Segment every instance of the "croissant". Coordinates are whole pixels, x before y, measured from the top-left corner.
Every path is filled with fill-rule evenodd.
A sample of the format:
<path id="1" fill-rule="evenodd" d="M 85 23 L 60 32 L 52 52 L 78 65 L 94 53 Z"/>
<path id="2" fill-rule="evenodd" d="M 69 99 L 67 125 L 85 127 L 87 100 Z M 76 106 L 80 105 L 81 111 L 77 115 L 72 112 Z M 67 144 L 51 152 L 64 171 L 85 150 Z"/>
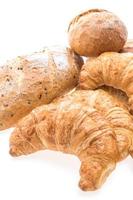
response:
<path id="1" fill-rule="evenodd" d="M 79 82 L 80 88 L 85 89 L 94 89 L 99 87 L 100 86 L 104 85 L 111 86 L 117 89 L 119 89 L 126 93 L 129 98 L 129 103 L 130 111 L 133 112 L 133 54 L 131 53 L 123 53 L 107 52 L 109 53 L 104 53 L 99 56 L 99 57 L 88 60 L 81 70 L 80 76 L 80 80 Z"/>
<path id="2" fill-rule="evenodd" d="M 18 156 L 30 154 L 37 151 L 48 149 L 76 155 L 81 160 L 80 176 L 81 176 L 79 184 L 80 188 L 85 191 L 91 190 L 95 190 L 103 184 L 107 177 L 115 167 L 117 162 L 125 158 L 130 153 L 132 156 L 133 142 L 133 120 L 127 109 L 122 101 L 114 95 L 112 95 L 102 89 L 95 90 L 97 91 L 89 90 L 74 90 L 67 94 L 54 100 L 51 104 L 42 106 L 35 109 L 28 115 L 20 121 L 10 138 L 10 154 L 13 156 Z"/>
<path id="3" fill-rule="evenodd" d="M 128 102 L 128 98 L 125 92 L 122 91 L 118 89 L 112 88 L 114 87 L 104 85 L 104 86 L 99 87 L 99 89 L 103 89 L 105 91 L 109 94 L 112 95 L 113 98 L 117 98 L 118 101 L 121 102 L 126 109 L 129 109 Z"/>
<path id="4" fill-rule="evenodd" d="M 56 97 L 69 90 L 73 88 L 77 85 L 79 76 L 80 69 L 83 63 L 83 60 L 69 48 L 54 47 L 46 48 L 42 51 L 34 53 L 30 55 L 20 56 L 8 62 L 4 65 L 0 67 L 0 130 L 12 127 L 20 119 L 26 115 L 34 108 L 43 104 L 46 104 L 50 102 Z"/>

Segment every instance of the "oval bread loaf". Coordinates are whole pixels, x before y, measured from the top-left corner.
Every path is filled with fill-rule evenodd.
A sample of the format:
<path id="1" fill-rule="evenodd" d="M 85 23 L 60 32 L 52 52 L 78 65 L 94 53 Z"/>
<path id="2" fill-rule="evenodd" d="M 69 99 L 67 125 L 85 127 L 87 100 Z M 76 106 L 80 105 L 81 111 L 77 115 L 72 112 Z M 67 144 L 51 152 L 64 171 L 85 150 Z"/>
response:
<path id="1" fill-rule="evenodd" d="M 0 130 L 2 130 L 13 126 L 19 119 L 23 117 L 27 114 L 34 108 L 43 104 L 50 103 L 54 98 L 58 96 L 62 93 L 76 86 L 78 80 L 80 69 L 83 63 L 83 60 L 69 48 L 52 47 L 50 48 L 45 48 L 43 51 L 34 53 L 30 55 L 19 57 L 11 61 L 0 67 L 0 78 L 1 76 L 0 83 Z"/>

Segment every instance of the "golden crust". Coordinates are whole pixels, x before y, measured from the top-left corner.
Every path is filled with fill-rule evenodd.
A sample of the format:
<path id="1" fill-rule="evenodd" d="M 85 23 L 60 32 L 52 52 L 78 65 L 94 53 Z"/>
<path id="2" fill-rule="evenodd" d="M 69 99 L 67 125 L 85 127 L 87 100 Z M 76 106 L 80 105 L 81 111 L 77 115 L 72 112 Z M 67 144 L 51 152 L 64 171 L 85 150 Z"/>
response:
<path id="1" fill-rule="evenodd" d="M 34 53 L 33 54 L 19 57 L 9 62 L 5 65 L 0 68 L 0 78 L 1 76 L 0 83 L 0 130 L 8 128 L 14 125 L 19 119 L 23 117 L 27 114 L 34 108 L 43 104 L 46 104 L 50 102 L 56 97 L 62 93 L 76 86 L 78 82 L 79 72 L 83 62 L 82 58 L 81 58 L 70 49 L 68 48 L 54 47 L 49 48 L 45 48 L 43 51 Z"/>
<path id="2" fill-rule="evenodd" d="M 127 39 L 127 31 L 125 26 L 123 23 L 117 16 L 110 12 L 106 10 L 98 9 L 93 9 L 82 13 L 74 18 L 70 23 L 68 30 L 68 35 L 69 43 L 72 49 L 80 55 L 85 56 L 96 56 L 104 52 L 110 51 L 119 52 L 123 47 Z"/>
<path id="3" fill-rule="evenodd" d="M 104 53 L 102 54 L 98 57 L 88 61 L 83 67 L 80 74 L 80 88 L 85 89 L 95 89 L 103 85 L 111 86 L 117 89 L 119 89 L 126 93 L 129 98 L 129 104 L 130 110 L 132 113 L 133 107 L 133 54 L 131 53 L 117 53 L 111 52 L 109 53 Z"/>
<path id="4" fill-rule="evenodd" d="M 81 177 L 79 185 L 82 190 L 94 190 L 98 188 L 103 184 L 107 177 L 114 168 L 117 162 L 127 156 L 132 148 L 133 134 L 133 121 L 132 117 L 125 106 L 125 102 L 110 93 L 110 94 L 102 89 L 95 90 L 97 91 L 87 90 L 77 90 L 56 99 L 51 104 L 42 106 L 35 109 L 28 115 L 19 122 L 10 139 L 10 155 L 15 156 L 25 155 L 44 149 L 48 149 L 60 151 L 78 156 L 81 161 L 81 166 L 80 173 Z"/>
<path id="5" fill-rule="evenodd" d="M 83 17 L 89 14 L 94 12 L 95 13 L 100 12 L 104 12 L 105 11 L 106 12 L 108 10 L 101 9 L 90 9 L 92 10 L 88 10 L 81 13 L 71 20 L 71 21 L 68 28 L 68 33 L 71 27 L 72 26 L 76 23 L 77 23 L 80 18 L 81 20 L 81 17 Z M 108 12 L 109 12 L 110 11 L 108 11 Z"/>

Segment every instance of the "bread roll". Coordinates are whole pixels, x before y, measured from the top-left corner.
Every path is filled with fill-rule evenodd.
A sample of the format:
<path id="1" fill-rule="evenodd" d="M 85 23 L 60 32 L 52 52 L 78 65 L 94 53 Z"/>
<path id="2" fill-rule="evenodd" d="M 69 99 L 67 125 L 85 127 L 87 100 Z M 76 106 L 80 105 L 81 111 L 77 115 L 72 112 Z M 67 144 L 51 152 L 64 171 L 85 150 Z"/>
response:
<path id="1" fill-rule="evenodd" d="M 51 102 L 54 98 L 58 96 L 62 93 L 76 86 L 78 80 L 80 69 L 83 63 L 83 60 L 69 48 L 52 47 L 50 48 L 45 48 L 43 51 L 34 53 L 30 55 L 20 56 L 15 59 L 8 62 L 4 65 L 0 67 L 0 130 L 2 130 L 13 126 L 19 119 L 23 117 L 27 114 L 34 108 L 43 104 L 47 104 Z"/>
<path id="2" fill-rule="evenodd" d="M 82 56 L 97 56 L 104 52 L 112 51 L 119 52 L 123 47 L 127 39 L 127 31 L 126 27 L 119 17 L 118 17 L 114 14 L 113 13 L 106 10 L 100 9 L 92 9 L 84 12 L 75 17 L 70 23 L 68 30 L 68 36 L 70 47 L 77 53 Z"/>

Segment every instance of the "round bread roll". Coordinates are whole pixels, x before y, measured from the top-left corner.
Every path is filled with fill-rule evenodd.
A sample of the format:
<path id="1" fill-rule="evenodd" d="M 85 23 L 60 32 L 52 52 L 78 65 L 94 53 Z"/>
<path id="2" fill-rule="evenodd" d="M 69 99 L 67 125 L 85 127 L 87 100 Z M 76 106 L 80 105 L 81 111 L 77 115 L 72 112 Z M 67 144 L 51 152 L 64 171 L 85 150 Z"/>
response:
<path id="1" fill-rule="evenodd" d="M 97 56 L 102 53 L 105 52 L 110 51 L 119 52 L 123 47 L 127 39 L 127 30 L 124 24 L 123 23 L 117 16 L 110 12 L 106 10 L 100 9 L 92 9 L 82 13 L 74 18 L 71 22 L 68 29 L 68 35 L 69 43 L 71 47 L 74 51 L 80 55 L 85 56 Z"/>

